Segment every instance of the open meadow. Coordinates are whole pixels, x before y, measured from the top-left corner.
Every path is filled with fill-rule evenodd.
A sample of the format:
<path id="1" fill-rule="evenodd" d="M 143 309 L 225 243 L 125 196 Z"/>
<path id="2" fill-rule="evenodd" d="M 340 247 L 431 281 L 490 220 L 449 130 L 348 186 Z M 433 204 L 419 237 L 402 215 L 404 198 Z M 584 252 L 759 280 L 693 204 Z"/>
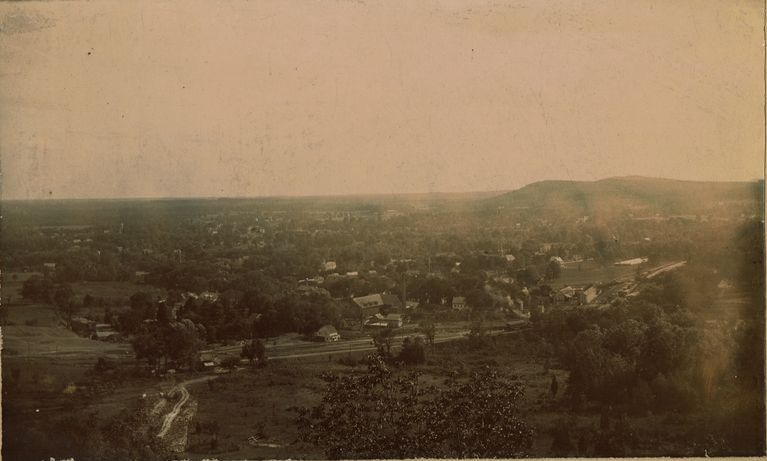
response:
<path id="1" fill-rule="evenodd" d="M 634 276 L 637 272 L 636 266 L 618 266 L 611 264 L 599 263 L 592 260 L 586 261 L 565 264 L 561 269 L 561 276 L 551 283 L 552 288 L 561 288 L 567 286 L 583 286 L 591 284 L 600 284 L 610 282 L 617 279 Z"/>

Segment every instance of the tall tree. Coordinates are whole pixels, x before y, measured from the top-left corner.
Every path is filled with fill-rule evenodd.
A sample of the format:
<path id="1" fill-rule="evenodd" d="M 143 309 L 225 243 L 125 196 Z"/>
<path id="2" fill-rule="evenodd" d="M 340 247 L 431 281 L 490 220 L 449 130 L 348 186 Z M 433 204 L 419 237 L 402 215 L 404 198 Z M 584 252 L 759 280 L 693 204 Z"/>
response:
<path id="1" fill-rule="evenodd" d="M 71 325 L 71 321 L 78 308 L 74 299 L 74 292 L 69 284 L 61 284 L 56 289 L 53 296 L 53 301 L 59 312 L 66 322 L 68 326 Z"/>

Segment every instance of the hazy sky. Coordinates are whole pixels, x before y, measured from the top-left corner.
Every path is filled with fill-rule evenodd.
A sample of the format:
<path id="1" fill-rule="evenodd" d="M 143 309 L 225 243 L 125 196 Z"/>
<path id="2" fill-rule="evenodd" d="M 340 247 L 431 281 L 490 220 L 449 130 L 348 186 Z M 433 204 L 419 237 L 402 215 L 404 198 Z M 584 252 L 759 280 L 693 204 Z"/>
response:
<path id="1" fill-rule="evenodd" d="M 596 179 L 617 175 L 641 175 L 691 179 L 748 180 L 763 177 L 764 121 L 763 1 L 755 0 L 701 0 L 323 1 L 134 1 L 0 3 L 0 152 L 4 198 L 299 195 L 512 189 L 542 179 Z"/>

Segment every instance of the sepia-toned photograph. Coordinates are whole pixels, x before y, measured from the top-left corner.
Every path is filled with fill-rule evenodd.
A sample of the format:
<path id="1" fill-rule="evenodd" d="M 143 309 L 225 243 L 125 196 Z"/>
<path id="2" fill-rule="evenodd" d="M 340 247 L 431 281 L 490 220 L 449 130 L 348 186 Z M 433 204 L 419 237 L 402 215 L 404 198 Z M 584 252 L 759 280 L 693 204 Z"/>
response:
<path id="1" fill-rule="evenodd" d="M 2 459 L 13 461 L 497 458 L 765 457 L 765 68 L 765 0 L 203 0 L 0 1 L 0 327 L 2 334 Z"/>

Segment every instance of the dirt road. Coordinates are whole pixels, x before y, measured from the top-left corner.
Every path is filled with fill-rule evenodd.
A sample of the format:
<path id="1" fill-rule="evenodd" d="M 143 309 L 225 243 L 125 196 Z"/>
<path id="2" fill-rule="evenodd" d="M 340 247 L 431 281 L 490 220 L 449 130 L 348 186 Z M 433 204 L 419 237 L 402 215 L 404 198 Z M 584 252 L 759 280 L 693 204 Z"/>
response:
<path id="1" fill-rule="evenodd" d="M 207 376 L 184 381 L 178 384 L 171 392 L 181 392 L 181 397 L 170 412 L 165 417 L 161 429 L 157 436 L 163 438 L 171 427 L 173 423 L 187 402 L 190 396 L 189 392 L 186 387 L 187 385 L 206 381 L 210 379 L 215 379 L 215 377 Z"/>

